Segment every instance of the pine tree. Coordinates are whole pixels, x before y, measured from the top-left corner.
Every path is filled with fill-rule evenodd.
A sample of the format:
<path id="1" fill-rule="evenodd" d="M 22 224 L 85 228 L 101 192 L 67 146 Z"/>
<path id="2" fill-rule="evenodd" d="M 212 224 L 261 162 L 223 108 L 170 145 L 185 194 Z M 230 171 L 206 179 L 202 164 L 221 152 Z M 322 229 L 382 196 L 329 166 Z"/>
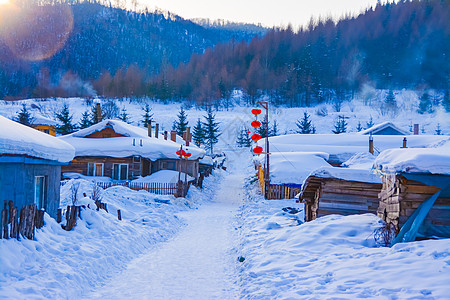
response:
<path id="1" fill-rule="evenodd" d="M 122 112 L 119 116 L 119 120 L 120 120 L 126 123 L 129 123 L 129 114 L 128 116 L 125 106 L 122 110 Z"/>
<path id="2" fill-rule="evenodd" d="M 252 142 L 252 141 L 250 137 L 249 131 L 248 129 L 244 127 L 238 132 L 237 141 L 237 146 L 240 147 L 250 147 Z"/>
<path id="3" fill-rule="evenodd" d="M 212 111 L 209 107 L 207 111 L 207 116 L 204 116 L 205 120 L 205 122 L 203 122 L 203 126 L 205 134 L 205 148 L 210 151 L 211 154 L 213 154 L 213 147 L 218 141 L 218 137 L 220 136 L 219 129 L 219 125 L 220 124 L 215 121 L 215 116 Z"/>
<path id="4" fill-rule="evenodd" d="M 70 114 L 69 110 L 69 106 L 66 104 L 64 104 L 62 109 L 61 112 L 56 114 L 57 119 L 63 124 L 57 127 L 58 134 L 59 133 L 63 135 L 71 133 L 75 131 L 75 127 L 72 123 L 73 115 Z"/>
<path id="5" fill-rule="evenodd" d="M 21 111 L 18 114 L 16 120 L 20 123 L 27 126 L 30 126 L 32 121 L 31 115 L 28 111 L 25 104 L 23 104 L 22 107 Z"/>
<path id="6" fill-rule="evenodd" d="M 185 110 L 181 107 L 179 114 L 177 115 L 178 119 L 179 120 L 174 121 L 173 128 L 173 130 L 176 130 L 178 135 L 182 136 L 184 132 L 186 132 L 187 127 L 188 125 L 187 116 Z"/>
<path id="7" fill-rule="evenodd" d="M 143 108 L 144 113 L 143 116 L 142 114 L 143 120 L 141 121 L 144 127 L 148 128 L 150 121 L 152 121 L 153 114 L 149 113 L 151 112 L 151 109 L 148 104 Z"/>
<path id="8" fill-rule="evenodd" d="M 274 120 L 274 121 L 271 132 L 270 131 L 270 136 L 277 136 L 278 134 L 278 125 L 276 120 Z"/>
<path id="9" fill-rule="evenodd" d="M 201 122 L 200 119 L 198 119 L 197 124 L 194 126 L 193 131 L 192 138 L 194 142 L 197 146 L 199 146 L 203 144 L 205 139 L 205 133 Z"/>
<path id="10" fill-rule="evenodd" d="M 256 133 L 260 134 L 262 138 L 265 138 L 267 135 L 267 127 L 269 131 L 268 133 L 268 136 L 271 136 L 272 132 L 270 126 L 270 122 L 267 121 L 267 118 L 266 115 L 261 123 L 261 125 L 258 129 L 257 127 Z"/>
<path id="11" fill-rule="evenodd" d="M 374 124 L 372 116 L 370 116 L 370 118 L 368 122 L 366 122 L 366 129 L 371 128 L 373 125 L 374 127 Z"/>
<path id="12" fill-rule="evenodd" d="M 383 114 L 387 114 L 396 115 L 398 110 L 398 107 L 395 98 L 395 96 L 392 90 L 389 90 L 388 94 L 387 94 L 384 102 L 382 106 L 382 112 Z"/>
<path id="13" fill-rule="evenodd" d="M 440 127 L 440 125 L 438 122 L 437 127 L 435 131 L 437 136 L 438 135 L 442 135 L 442 131 Z"/>
<path id="14" fill-rule="evenodd" d="M 312 126 L 310 118 L 310 115 L 307 114 L 307 112 L 304 112 L 304 115 L 302 120 L 297 120 L 296 124 L 298 128 L 298 130 L 297 132 L 301 134 L 311 134 L 312 132 Z"/>
<path id="15" fill-rule="evenodd" d="M 418 112 L 421 114 L 423 114 L 427 112 L 432 112 L 431 100 L 428 92 L 424 92 L 424 93 L 420 98 L 420 100 Z"/>
<path id="16" fill-rule="evenodd" d="M 356 129 L 357 129 L 358 132 L 362 131 L 362 129 L 363 129 L 360 121 L 359 121 Z"/>
<path id="17" fill-rule="evenodd" d="M 79 128 L 82 129 L 86 128 L 92 125 L 92 124 L 89 117 L 90 117 L 90 114 L 88 110 L 86 110 L 82 115 L 82 117 L 79 123 Z"/>
<path id="18" fill-rule="evenodd" d="M 450 99 L 449 90 L 446 90 L 444 96 L 443 101 L 442 99 L 442 104 L 444 108 L 447 112 L 450 112 Z"/>
<path id="19" fill-rule="evenodd" d="M 347 129 L 347 125 L 348 125 L 346 121 L 344 116 L 339 116 L 339 117 L 335 125 L 335 130 L 332 130 L 332 132 L 336 134 L 345 133 Z"/>

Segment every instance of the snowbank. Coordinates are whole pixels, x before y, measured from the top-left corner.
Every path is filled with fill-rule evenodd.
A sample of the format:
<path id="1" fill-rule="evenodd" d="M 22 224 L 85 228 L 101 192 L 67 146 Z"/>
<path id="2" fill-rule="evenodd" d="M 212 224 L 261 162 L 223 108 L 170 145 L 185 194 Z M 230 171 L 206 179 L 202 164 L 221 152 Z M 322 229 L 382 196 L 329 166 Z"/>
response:
<path id="1" fill-rule="evenodd" d="M 246 259 L 243 263 L 237 262 L 240 273 L 241 294 L 244 299 L 349 299 L 364 298 L 417 299 L 421 298 L 446 299 L 450 293 L 450 266 L 447 261 L 450 254 L 450 239 L 421 241 L 410 243 L 398 244 L 391 248 L 377 247 L 373 235 L 374 231 L 383 225 L 379 218 L 371 214 L 344 216 L 330 215 L 299 225 L 296 216 L 301 214 L 289 214 L 283 211 L 284 207 L 302 207 L 291 200 L 268 201 L 256 196 L 254 192 L 249 193 L 249 198 L 239 214 L 243 226 L 239 228 L 240 242 L 240 255 Z"/>
<path id="2" fill-rule="evenodd" d="M 10 120 L 0 115 L 0 154 L 26 155 L 37 158 L 55 161 L 62 163 L 70 162 L 73 159 L 75 151 L 71 145 L 52 136 Z"/>
<path id="3" fill-rule="evenodd" d="M 417 149 L 413 149 L 409 148 L 405 149 L 394 149 L 383 151 L 377 158 L 374 163 L 374 168 L 383 173 L 410 172 L 441 174 L 445 174 L 450 175 L 450 142 L 448 142 L 440 147 L 435 148 Z"/>
<path id="4" fill-rule="evenodd" d="M 154 173 L 148 176 L 139 178 L 132 181 L 132 182 L 139 183 L 177 183 L 178 181 L 179 173 L 178 171 L 168 170 L 161 170 L 159 171 Z M 182 172 L 181 175 L 181 180 L 184 181 L 185 179 L 186 174 Z M 195 179 L 194 178 L 188 175 L 187 176 L 187 181 L 191 181 Z"/>

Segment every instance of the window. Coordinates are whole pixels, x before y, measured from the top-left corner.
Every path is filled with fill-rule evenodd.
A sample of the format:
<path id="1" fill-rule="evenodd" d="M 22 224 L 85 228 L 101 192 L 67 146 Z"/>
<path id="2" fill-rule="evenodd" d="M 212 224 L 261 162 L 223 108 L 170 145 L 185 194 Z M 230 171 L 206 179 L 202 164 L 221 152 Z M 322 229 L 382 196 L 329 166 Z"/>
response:
<path id="1" fill-rule="evenodd" d="M 103 176 L 103 163 L 88 163 L 88 176 Z"/>
<path id="2" fill-rule="evenodd" d="M 35 176 L 35 186 L 34 201 L 37 207 L 37 209 L 45 209 L 45 203 L 46 183 L 45 176 Z"/>
<path id="3" fill-rule="evenodd" d="M 127 180 L 128 178 L 128 164 L 119 164 L 115 163 L 114 165 L 113 163 L 113 179 L 118 180 Z"/>

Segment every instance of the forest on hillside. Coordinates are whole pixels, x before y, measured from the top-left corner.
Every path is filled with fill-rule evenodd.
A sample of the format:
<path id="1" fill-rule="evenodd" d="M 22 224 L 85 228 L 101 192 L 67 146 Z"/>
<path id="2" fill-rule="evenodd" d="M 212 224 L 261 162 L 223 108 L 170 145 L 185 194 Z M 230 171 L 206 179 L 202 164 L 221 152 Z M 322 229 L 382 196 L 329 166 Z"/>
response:
<path id="1" fill-rule="evenodd" d="M 21 19 L 19 28 L 14 27 L 13 15 L 9 17 L 11 26 L 0 26 L 0 98 L 91 96 L 122 97 L 148 96 L 167 101 L 190 101 L 200 104 L 228 101 L 234 89 L 242 90 L 248 102 L 252 103 L 262 96 L 269 96 L 274 104 L 285 104 L 291 106 L 308 106 L 334 99 L 341 101 L 366 88 L 399 89 L 403 88 L 448 90 L 450 77 L 450 49 L 449 2 L 445 0 L 405 1 L 389 4 L 378 4 L 356 17 L 348 17 L 336 23 L 330 19 L 312 19 L 309 25 L 296 31 L 291 28 L 274 28 L 266 32 L 260 28 L 226 26 L 198 20 L 204 27 L 169 13 L 155 12 L 136 13 L 94 2 L 48 3 L 23 10 L 30 16 Z M 40 31 L 24 34 L 22 28 L 40 28 Z M 61 45 L 57 49 L 52 45 Z"/>

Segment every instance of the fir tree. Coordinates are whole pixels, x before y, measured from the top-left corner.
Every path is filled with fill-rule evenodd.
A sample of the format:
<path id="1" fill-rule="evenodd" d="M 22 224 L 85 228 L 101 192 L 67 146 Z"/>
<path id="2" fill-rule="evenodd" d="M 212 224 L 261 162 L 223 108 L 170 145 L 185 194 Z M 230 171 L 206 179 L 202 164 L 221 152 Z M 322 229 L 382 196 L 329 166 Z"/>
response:
<path id="1" fill-rule="evenodd" d="M 79 128 L 82 129 L 86 128 L 92 125 L 90 118 L 90 114 L 88 110 L 86 110 L 82 115 L 82 117 L 79 123 Z"/>
<path id="2" fill-rule="evenodd" d="M 297 120 L 296 124 L 298 128 L 298 130 L 297 132 L 301 134 L 311 134 L 312 132 L 312 126 L 310 118 L 310 115 L 307 114 L 307 112 L 304 112 L 304 115 L 302 120 Z"/>
<path id="3" fill-rule="evenodd" d="M 218 137 L 220 136 L 219 129 L 219 125 L 220 124 L 215 121 L 215 116 L 212 111 L 209 107 L 207 111 L 207 116 L 204 116 L 205 120 L 206 121 L 202 123 L 205 135 L 205 148 L 210 151 L 211 154 L 213 154 L 213 147 L 218 141 Z"/>
<path id="4" fill-rule="evenodd" d="M 240 147 L 250 147 L 252 141 L 250 137 L 249 131 L 248 129 L 244 127 L 238 132 L 237 141 L 237 146 Z"/>
<path id="5" fill-rule="evenodd" d="M 271 132 L 270 131 L 270 136 L 277 136 L 278 134 L 278 125 L 276 120 L 274 120 L 274 121 Z"/>
<path id="6" fill-rule="evenodd" d="M 421 95 L 420 100 L 418 112 L 421 114 L 423 114 L 427 112 L 432 112 L 432 106 L 430 97 L 428 92 L 424 92 L 422 96 Z"/>
<path id="7" fill-rule="evenodd" d="M 16 120 L 20 123 L 27 126 L 30 126 L 32 121 L 31 115 L 28 111 L 25 104 L 23 104 L 22 107 L 21 111 L 18 114 Z"/>
<path id="8" fill-rule="evenodd" d="M 119 120 L 123 121 L 124 122 L 129 123 L 129 114 L 128 116 L 125 106 L 122 110 L 122 112 L 119 116 Z"/>
<path id="9" fill-rule="evenodd" d="M 440 125 L 438 122 L 437 127 L 435 131 L 437 136 L 438 135 L 442 135 L 442 131 L 440 127 Z"/>
<path id="10" fill-rule="evenodd" d="M 384 102 L 382 105 L 382 114 L 384 115 L 388 114 L 395 115 L 397 114 L 398 108 L 395 98 L 395 96 L 392 90 L 389 90 L 388 94 L 387 94 Z"/>
<path id="11" fill-rule="evenodd" d="M 173 128 L 173 130 L 176 130 L 178 135 L 182 136 L 184 132 L 186 132 L 187 127 L 188 125 L 187 116 L 185 110 L 181 107 L 179 114 L 177 115 L 178 119 L 179 120 L 174 121 Z"/>
<path id="12" fill-rule="evenodd" d="M 347 129 L 347 125 L 348 125 L 346 121 L 344 116 L 339 116 L 339 117 L 335 125 L 335 130 L 332 130 L 332 132 L 336 134 L 345 133 Z"/>
<path id="13" fill-rule="evenodd" d="M 65 103 L 61 111 L 61 112 L 56 114 L 57 119 L 63 124 L 57 127 L 58 134 L 59 133 L 63 135 L 71 133 L 75 131 L 75 127 L 72 123 L 73 115 L 70 114 L 69 110 L 69 106 Z"/>
<path id="14" fill-rule="evenodd" d="M 370 118 L 368 122 L 366 122 L 366 129 L 371 128 L 373 125 L 374 127 L 374 124 L 372 116 L 370 116 Z"/>
<path id="15" fill-rule="evenodd" d="M 203 144 L 205 139 L 205 133 L 201 122 L 200 119 L 198 119 L 197 124 L 193 127 L 193 131 L 192 138 L 194 142 L 197 146 L 199 146 Z"/>
<path id="16" fill-rule="evenodd" d="M 358 132 L 362 131 L 362 129 L 363 129 L 360 121 L 359 121 L 356 129 L 357 129 Z"/>
<path id="17" fill-rule="evenodd" d="M 262 138 L 265 138 L 267 135 L 267 127 L 269 131 L 268 133 L 268 136 L 271 136 L 272 132 L 271 133 L 270 122 L 267 121 L 267 118 L 266 115 L 261 123 L 261 125 L 258 129 L 257 127 L 256 133 L 260 134 Z"/>
<path id="18" fill-rule="evenodd" d="M 444 108 L 447 112 L 450 112 L 450 99 L 449 90 L 446 90 L 444 96 L 443 101 L 442 99 L 442 104 Z"/>
<path id="19" fill-rule="evenodd" d="M 151 112 L 151 109 L 148 104 L 143 108 L 144 113 L 143 116 L 142 114 L 143 120 L 141 121 L 144 127 L 148 128 L 150 121 L 152 121 L 153 114 L 149 113 Z"/>

